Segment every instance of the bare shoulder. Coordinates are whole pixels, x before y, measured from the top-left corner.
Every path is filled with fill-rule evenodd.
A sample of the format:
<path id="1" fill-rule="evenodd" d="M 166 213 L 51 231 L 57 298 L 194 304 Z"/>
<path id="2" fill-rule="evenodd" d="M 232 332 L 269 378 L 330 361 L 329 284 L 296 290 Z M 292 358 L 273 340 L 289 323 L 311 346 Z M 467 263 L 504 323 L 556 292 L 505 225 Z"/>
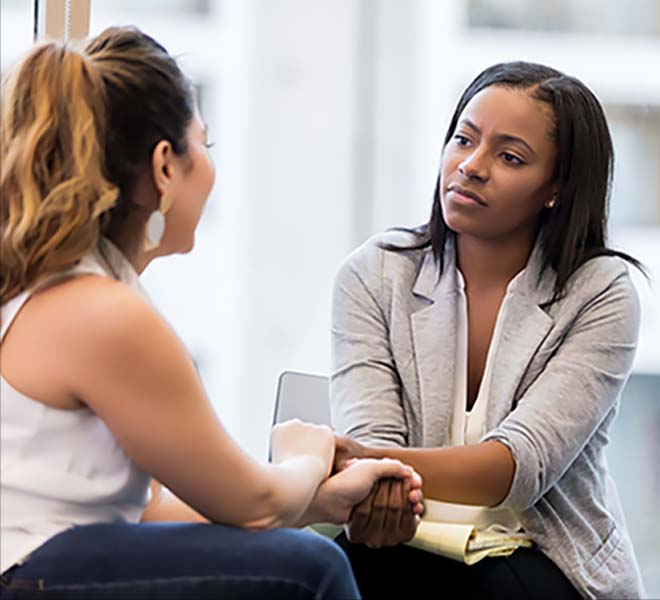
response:
<path id="1" fill-rule="evenodd" d="M 86 401 L 90 382 L 103 376 L 104 372 L 120 373 L 138 362 L 148 363 L 152 356 L 162 361 L 151 349 L 155 345 L 164 353 L 176 352 L 182 361 L 188 357 L 173 332 L 154 310 L 127 285 L 109 278 L 95 275 L 80 275 L 33 294 L 14 321 L 2 344 L 2 374 L 16 389 L 31 398 L 59 408 L 73 408 Z"/>
<path id="2" fill-rule="evenodd" d="M 106 277 L 94 275 L 85 275 L 76 277 L 36 294 L 29 303 L 28 309 L 34 321 L 41 323 L 49 333 L 61 343 L 68 345 L 67 341 L 83 349 L 87 349 L 96 344 L 118 343 L 126 339 L 125 334 L 130 333 L 133 337 L 155 325 L 166 326 L 155 311 L 126 284 Z"/>

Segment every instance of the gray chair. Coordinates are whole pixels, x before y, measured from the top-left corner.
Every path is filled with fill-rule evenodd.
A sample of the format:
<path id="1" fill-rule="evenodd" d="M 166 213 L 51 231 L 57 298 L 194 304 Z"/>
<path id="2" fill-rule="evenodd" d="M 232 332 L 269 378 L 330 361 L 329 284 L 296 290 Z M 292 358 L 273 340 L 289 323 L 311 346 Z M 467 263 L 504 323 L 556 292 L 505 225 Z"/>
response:
<path id="1" fill-rule="evenodd" d="M 303 421 L 331 426 L 331 420 L 328 389 L 328 377 L 320 375 L 286 370 L 279 375 L 273 420 L 273 425 L 293 418 L 297 418 Z M 269 448 L 269 461 L 272 455 Z"/>
<path id="2" fill-rule="evenodd" d="M 292 418 L 298 418 L 303 421 L 319 424 L 331 425 L 331 420 L 328 391 L 328 378 L 321 375 L 286 370 L 279 376 L 277 389 L 273 425 Z"/>

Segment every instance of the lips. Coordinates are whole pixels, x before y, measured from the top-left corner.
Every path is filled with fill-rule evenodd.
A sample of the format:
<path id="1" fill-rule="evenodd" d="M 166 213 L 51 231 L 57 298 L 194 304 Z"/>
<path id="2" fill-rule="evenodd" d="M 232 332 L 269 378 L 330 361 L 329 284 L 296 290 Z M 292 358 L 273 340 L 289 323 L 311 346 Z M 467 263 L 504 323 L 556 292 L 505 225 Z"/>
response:
<path id="1" fill-rule="evenodd" d="M 452 184 L 448 186 L 447 191 L 453 193 L 457 198 L 459 200 L 464 199 L 467 203 L 471 200 L 484 207 L 488 205 L 481 195 L 473 191 L 463 187 L 456 184 Z"/>

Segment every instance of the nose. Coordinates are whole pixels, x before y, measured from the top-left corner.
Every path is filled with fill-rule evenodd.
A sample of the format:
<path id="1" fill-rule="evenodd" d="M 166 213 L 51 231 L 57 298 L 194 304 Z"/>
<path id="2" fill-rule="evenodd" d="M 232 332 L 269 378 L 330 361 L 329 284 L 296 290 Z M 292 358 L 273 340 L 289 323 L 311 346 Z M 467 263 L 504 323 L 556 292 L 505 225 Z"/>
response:
<path id="1" fill-rule="evenodd" d="M 478 148 L 467 156 L 461 162 L 458 167 L 459 172 L 465 177 L 469 179 L 476 179 L 482 181 L 486 181 L 488 178 L 488 170 L 487 159 Z"/>

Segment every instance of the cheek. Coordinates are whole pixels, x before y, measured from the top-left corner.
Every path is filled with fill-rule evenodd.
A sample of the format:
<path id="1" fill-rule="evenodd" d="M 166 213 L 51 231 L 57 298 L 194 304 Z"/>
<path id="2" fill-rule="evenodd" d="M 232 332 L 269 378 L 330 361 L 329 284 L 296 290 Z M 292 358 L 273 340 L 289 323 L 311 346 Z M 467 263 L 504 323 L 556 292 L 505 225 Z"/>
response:
<path id="1" fill-rule="evenodd" d="M 215 168 L 213 162 L 207 152 L 205 150 L 198 158 L 197 166 L 198 172 L 196 176 L 198 183 L 198 192 L 200 196 L 200 201 L 204 204 L 213 187 L 215 180 Z"/>
<path id="2" fill-rule="evenodd" d="M 549 184 L 541 174 L 530 169 L 507 172 L 500 178 L 498 194 L 500 200 L 499 205 L 513 209 L 519 216 L 537 214 L 545 200 Z"/>
<path id="3" fill-rule="evenodd" d="M 215 166 L 212 160 L 207 156 L 207 197 L 212 189 L 215 182 L 216 173 Z"/>
<path id="4" fill-rule="evenodd" d="M 446 180 L 446 177 L 457 170 L 461 161 L 461 154 L 448 146 L 444 150 L 442 155 L 440 172 L 442 181 Z"/>

